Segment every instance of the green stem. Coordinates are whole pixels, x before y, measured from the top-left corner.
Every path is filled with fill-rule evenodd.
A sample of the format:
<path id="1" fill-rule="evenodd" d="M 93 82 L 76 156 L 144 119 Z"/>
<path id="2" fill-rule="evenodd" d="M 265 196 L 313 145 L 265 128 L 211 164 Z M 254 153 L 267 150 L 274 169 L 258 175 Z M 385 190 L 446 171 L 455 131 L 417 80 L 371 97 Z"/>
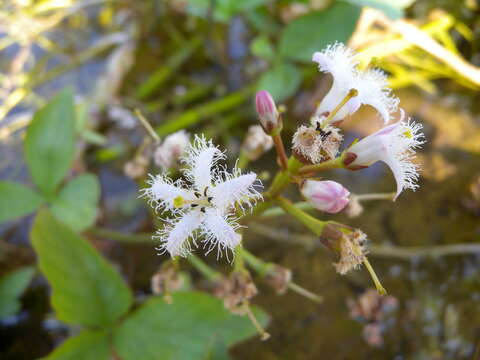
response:
<path id="1" fill-rule="evenodd" d="M 136 94 L 137 98 L 142 99 L 147 98 L 164 85 L 170 77 L 176 74 L 178 69 L 188 60 L 196 49 L 201 45 L 202 41 L 201 37 L 195 37 L 187 43 L 176 53 L 169 58 L 155 71 L 150 75 L 148 79 L 139 86 Z"/>
<path id="2" fill-rule="evenodd" d="M 365 256 L 363 262 L 369 273 L 379 294 L 383 296 L 387 294 L 387 292 L 385 288 L 382 285 L 375 272 L 373 268 L 366 257 Z"/>
<path id="3" fill-rule="evenodd" d="M 275 207 L 269 209 L 262 213 L 262 217 L 266 218 L 280 216 L 285 214 L 285 211 L 280 207 Z M 314 209 L 312 205 L 305 201 L 301 201 L 303 202 L 295 202 L 294 206 L 302 210 L 310 210 Z"/>
<path id="4" fill-rule="evenodd" d="M 342 155 L 334 159 L 317 164 L 304 166 L 297 172 L 300 174 L 308 174 L 317 172 L 327 170 L 338 168 L 343 168 L 345 167 L 343 162 L 344 160 L 344 154 L 342 154 Z"/>
<path id="5" fill-rule="evenodd" d="M 187 259 L 190 263 L 193 266 L 207 279 L 212 282 L 218 280 L 222 275 L 214 270 L 199 258 L 198 256 L 191 254 Z"/>
<path id="6" fill-rule="evenodd" d="M 315 235 L 320 236 L 322 233 L 325 226 L 329 222 L 322 221 L 315 218 L 298 208 L 288 200 L 282 197 L 277 197 L 276 200 L 278 204 L 282 207 L 285 212 L 293 216 L 299 221 L 311 230 Z"/>
<path id="7" fill-rule="evenodd" d="M 126 243 L 152 243 L 156 240 L 151 239 L 154 234 L 150 233 L 136 234 L 129 234 L 123 233 L 113 230 L 106 229 L 104 228 L 94 227 L 88 230 L 88 234 L 98 237 L 102 238 L 115 240 L 119 242 Z"/>
<path id="8" fill-rule="evenodd" d="M 243 249 L 243 254 L 244 258 L 248 265 L 252 268 L 262 277 L 266 275 L 273 264 L 268 264 L 270 263 L 265 262 L 251 253 L 245 249 Z"/>
<path id="9" fill-rule="evenodd" d="M 237 167 L 240 169 L 244 169 L 249 165 L 250 161 L 250 160 L 243 150 L 240 153 L 238 162 L 237 163 Z"/>
<path id="10" fill-rule="evenodd" d="M 265 198 L 273 198 L 279 195 L 289 184 L 291 180 L 293 175 L 297 174 L 298 170 L 302 167 L 302 163 L 292 156 L 288 161 L 288 167 L 286 171 L 282 171 L 277 174 L 274 179 L 272 184 L 269 189 L 264 195 Z"/>
<path id="11" fill-rule="evenodd" d="M 242 244 L 239 244 L 235 249 L 235 250 L 234 271 L 239 272 L 243 272 L 245 271 L 244 254 L 244 250 Z"/>
<path id="12" fill-rule="evenodd" d="M 157 127 L 157 131 L 160 136 L 164 136 L 179 130 L 186 128 L 214 115 L 236 107 L 245 102 L 251 95 L 253 91 L 253 87 L 247 87 L 236 92 L 227 95 L 219 99 L 214 100 L 198 106 L 190 110 L 183 113 L 179 116 L 174 116 L 161 125 Z"/>

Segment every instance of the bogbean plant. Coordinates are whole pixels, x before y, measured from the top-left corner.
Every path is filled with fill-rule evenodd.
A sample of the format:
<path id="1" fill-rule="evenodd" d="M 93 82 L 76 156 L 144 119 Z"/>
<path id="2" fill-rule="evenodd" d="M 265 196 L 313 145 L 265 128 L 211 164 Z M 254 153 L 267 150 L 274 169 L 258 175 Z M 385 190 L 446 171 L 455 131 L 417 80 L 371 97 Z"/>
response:
<path id="1" fill-rule="evenodd" d="M 282 138 L 282 119 L 272 98 L 266 90 L 256 94 L 256 108 L 263 132 L 257 128 L 250 130 L 243 147 L 243 156 L 252 160 L 273 144 L 277 153 L 279 171 L 265 192 L 256 174 L 252 172 L 243 173 L 238 164 L 230 171 L 220 163 L 226 159 L 225 153 L 202 135 L 196 135 L 189 146 L 183 141 L 170 143 L 177 153 L 183 152 L 181 158 L 183 178 L 172 180 L 165 171 L 151 177 L 142 194 L 160 215 L 163 224 L 154 238 L 159 241 L 159 254 L 168 253 L 172 258 L 164 277 L 162 290 L 168 294 L 174 287 L 172 268 L 179 269 L 179 257 L 185 257 L 198 267 L 214 282 L 217 295 L 223 298 L 225 307 L 232 312 L 248 314 L 263 339 L 270 337 L 253 316 L 249 306 L 251 299 L 258 293 L 247 266 L 262 274 L 280 293 L 288 288 L 302 289 L 293 283 L 290 271 L 278 265 L 265 262 L 248 251 L 242 241 L 249 220 L 256 219 L 275 204 L 306 226 L 337 258 L 333 268 L 343 275 L 364 265 L 381 295 L 387 294 L 366 257 L 368 250 L 366 234 L 360 230 L 334 221 L 324 221 L 309 214 L 282 195 L 290 184 L 295 184 L 312 207 L 327 213 L 341 212 L 352 200 L 349 191 L 339 183 L 331 180 L 317 180 L 318 173 L 325 170 L 340 168 L 353 171 L 364 169 L 379 161 L 384 162 L 392 170 L 396 183 L 396 191 L 389 197 L 394 201 L 404 189 L 416 190 L 419 167 L 412 161 L 416 150 L 424 141 L 421 126 L 408 119 L 399 107 L 399 101 L 388 88 L 385 73 L 369 68 L 360 71 L 353 51 L 339 42 L 313 54 L 313 61 L 317 63 L 320 71 L 331 75 L 333 80 L 331 88 L 319 105 L 309 124 L 300 126 L 290 142 L 292 155 L 288 158 Z M 384 126 L 376 132 L 353 142 L 340 151 L 343 140 L 341 124 L 362 105 L 369 105 L 377 111 L 383 120 Z M 228 277 L 215 273 L 192 252 L 216 252 L 217 256 L 233 263 L 233 268 Z"/>
<path id="2" fill-rule="evenodd" d="M 418 169 L 413 160 L 415 150 L 423 141 L 420 125 L 406 119 L 396 97 L 392 95 L 383 72 L 369 68 L 360 71 L 353 51 L 338 42 L 312 55 L 321 72 L 330 74 L 333 79 L 332 86 L 308 124 L 299 126 L 286 147 L 282 138 L 283 121 L 270 94 L 265 91 L 258 92 L 255 101 L 260 124 L 250 127 L 243 143 L 240 159 L 231 171 L 224 165 L 227 155 L 202 134 L 191 136 L 183 130 L 161 140 L 140 113 L 139 118 L 153 138 L 157 148 L 149 155 L 163 171 L 150 177 L 139 194 L 147 200 L 161 220 L 159 230 L 153 237 L 159 253 L 170 255 L 171 259 L 164 257 L 159 270 L 152 278 L 152 290 L 156 295 L 146 300 L 136 299 L 120 275 L 79 232 L 89 228 L 95 219 L 99 190 L 95 175 L 81 175 L 66 182 L 75 154 L 75 109 L 70 92 L 63 92 L 37 113 L 27 131 L 25 142 L 26 162 L 38 192 L 17 184 L 0 182 L 0 221 L 10 220 L 38 209 L 31 233 L 32 244 L 37 254 L 39 267 L 52 287 L 51 302 L 57 318 L 72 326 L 72 336 L 47 357 L 50 359 L 108 359 L 112 357 L 124 359 L 211 359 L 224 356 L 227 347 L 258 332 L 262 340 L 267 338 L 267 315 L 250 304 L 258 291 L 249 270 L 254 271 L 278 292 L 295 291 L 318 303 L 322 298 L 292 282 L 292 272 L 279 264 L 270 263 L 249 252 L 242 240 L 249 222 L 278 207 L 307 227 L 337 258 L 333 268 L 342 275 L 365 265 L 380 295 L 386 293 L 366 256 L 368 250 L 366 233 L 345 224 L 323 220 L 306 213 L 304 203 L 293 203 L 282 194 L 293 184 L 312 207 L 326 214 L 349 210 L 350 214 L 359 213 L 361 195 L 354 195 L 337 181 L 316 178 L 320 172 L 330 169 L 360 170 L 380 161 L 390 166 L 396 181 L 396 191 L 386 196 L 394 201 L 404 189 L 415 189 Z M 363 105 L 373 106 L 382 118 L 385 125 L 378 131 L 343 147 L 341 124 Z M 180 273 L 182 266 L 181 258 L 185 258 L 210 281 L 215 296 L 183 289 Z M 272 147 L 276 150 L 279 169 L 271 183 L 265 188 L 255 173 L 244 169 Z M 218 260 L 233 264 L 229 274 L 222 274 L 205 263 L 198 254 L 216 252 Z M 134 177 L 144 172 L 149 161 L 142 150 L 124 171 Z M 32 269 L 23 274 L 17 291 L 9 296 L 10 314 L 18 308 L 17 297 L 32 276 Z M 89 230 L 95 236 L 123 239 L 126 235 Z M 183 176 L 173 179 L 167 170 L 179 167 Z"/>

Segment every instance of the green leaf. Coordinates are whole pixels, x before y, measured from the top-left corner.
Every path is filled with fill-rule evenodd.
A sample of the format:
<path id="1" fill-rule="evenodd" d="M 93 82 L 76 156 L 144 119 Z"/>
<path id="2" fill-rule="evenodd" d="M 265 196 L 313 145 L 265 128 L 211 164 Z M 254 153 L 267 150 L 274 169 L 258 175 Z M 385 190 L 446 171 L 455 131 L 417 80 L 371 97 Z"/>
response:
<path id="1" fill-rule="evenodd" d="M 296 19 L 289 24 L 283 32 L 280 39 L 279 52 L 281 56 L 300 61 L 310 62 L 315 51 L 320 51 L 325 48 L 328 44 L 332 44 L 336 41 L 346 43 L 355 29 L 356 23 L 360 16 L 361 8 L 344 2 L 337 2 L 326 10 L 312 12 Z"/>
<path id="2" fill-rule="evenodd" d="M 296 92 L 302 80 L 302 76 L 298 69 L 293 65 L 285 62 L 274 65 L 274 67 L 263 74 L 257 86 L 259 90 L 266 90 L 270 92 L 275 101 L 280 102 L 292 95 Z"/>
<path id="3" fill-rule="evenodd" d="M 23 185 L 11 182 L 0 181 L 0 224 L 28 214 L 36 210 L 44 201 L 42 197 L 31 189 Z"/>
<path id="4" fill-rule="evenodd" d="M 85 174 L 77 177 L 67 183 L 52 201 L 51 210 L 56 217 L 76 231 L 80 231 L 89 227 L 94 224 L 97 213 L 97 205 L 100 193 L 100 187 L 96 176 L 89 174 Z"/>
<path id="5" fill-rule="evenodd" d="M 385 15 L 394 20 L 396 20 L 404 16 L 404 12 L 403 10 L 413 4 L 416 0 L 345 0 L 350 3 L 355 5 L 375 8 L 382 11 Z"/>
<path id="6" fill-rule="evenodd" d="M 119 327 L 115 328 L 113 339 L 115 348 L 122 360 L 134 360 L 138 359 L 147 360 L 153 359 L 172 360 L 191 360 L 202 359 L 211 346 L 215 336 L 221 337 L 227 347 L 254 335 L 257 331 L 246 316 L 234 315 L 224 309 L 222 301 L 207 294 L 195 292 L 173 293 L 174 300 L 172 304 L 166 304 L 163 299 L 157 298 L 150 299 L 124 321 Z M 262 324 L 267 324 L 267 316 L 263 311 L 256 309 L 255 314 Z"/>
<path id="7" fill-rule="evenodd" d="M 217 335 L 213 337 L 213 339 L 207 348 L 202 357 L 203 360 L 230 360 L 231 358 L 229 355 L 227 346 L 221 337 Z"/>
<path id="8" fill-rule="evenodd" d="M 268 37 L 266 36 L 258 36 L 251 42 L 250 47 L 252 53 L 257 56 L 266 60 L 273 61 L 275 58 L 275 51 Z"/>
<path id="9" fill-rule="evenodd" d="M 108 360 L 112 359 L 107 333 L 103 331 L 82 331 L 79 335 L 69 338 L 58 347 L 43 360 L 84 360 L 88 359 L 103 360 Z"/>
<path id="10" fill-rule="evenodd" d="M 38 256 L 39 266 L 52 288 L 51 301 L 59 319 L 70 324 L 78 324 L 86 326 L 106 326 L 111 324 L 121 316 L 126 313 L 132 303 L 132 294 L 116 270 L 84 239 L 75 233 L 67 226 L 58 221 L 47 209 L 41 209 L 38 214 L 33 225 L 31 236 L 33 246 Z"/>
<path id="11" fill-rule="evenodd" d="M 0 318 L 13 315 L 17 313 L 21 305 L 18 299 L 23 293 L 33 278 L 35 271 L 34 267 L 23 267 L 25 268 L 18 269 L 4 275 L 0 280 Z"/>
<path id="12" fill-rule="evenodd" d="M 74 155 L 75 114 L 72 95 L 71 91 L 63 91 L 56 96 L 44 107 L 36 112 L 26 132 L 25 145 L 25 158 L 34 183 L 48 196 L 52 195 L 57 185 L 64 177 L 71 165 Z"/>
<path id="13" fill-rule="evenodd" d="M 260 6 L 266 2 L 266 0 L 216 0 L 213 9 L 213 16 L 215 21 L 224 22 L 228 22 L 234 15 L 252 10 Z M 187 11 L 193 15 L 201 17 L 207 17 L 210 11 L 211 0 L 188 0 L 188 4 Z"/>

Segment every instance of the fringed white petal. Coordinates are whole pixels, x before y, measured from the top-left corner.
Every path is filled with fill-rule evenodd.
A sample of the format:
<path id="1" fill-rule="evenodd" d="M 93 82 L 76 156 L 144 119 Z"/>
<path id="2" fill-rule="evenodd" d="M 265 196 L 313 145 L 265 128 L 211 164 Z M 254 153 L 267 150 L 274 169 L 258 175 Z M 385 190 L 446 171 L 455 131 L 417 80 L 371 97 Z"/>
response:
<path id="1" fill-rule="evenodd" d="M 372 106 L 382 117 L 385 124 L 389 122 L 392 114 L 398 109 L 399 99 L 391 94 L 391 90 L 388 86 L 388 82 L 385 74 L 380 70 L 375 69 L 373 70 L 368 70 L 358 75 L 358 80 L 356 89 L 358 90 L 358 101 L 363 104 Z"/>
<path id="2" fill-rule="evenodd" d="M 381 115 L 385 123 L 389 122 L 391 114 L 395 112 L 398 106 L 399 100 L 391 94 L 385 74 L 380 70 L 375 69 L 363 71 L 357 70 L 358 62 L 355 58 L 355 53 L 350 49 L 339 43 L 335 43 L 321 52 L 314 53 L 313 60 L 319 64 L 319 71 L 332 74 L 333 80 L 332 87 L 319 105 L 316 111 L 317 116 L 330 113 L 336 108 L 347 95 L 352 88 L 358 90 L 358 95 L 347 102 L 338 112 L 333 118 L 334 121 L 341 120 L 350 114 L 355 113 L 362 104 L 374 107 Z"/>
<path id="3" fill-rule="evenodd" d="M 188 167 L 183 171 L 186 177 L 198 191 L 203 192 L 206 187 L 210 187 L 212 184 L 212 167 L 220 160 L 225 158 L 225 155 L 217 147 L 213 145 L 211 141 L 207 141 L 203 136 L 195 136 L 194 142 L 186 149 L 186 155 L 183 159 L 183 161 Z"/>
<path id="4" fill-rule="evenodd" d="M 185 214 L 175 222 L 173 221 L 163 229 L 158 232 L 158 236 L 155 236 L 163 243 L 156 249 L 161 251 L 162 253 L 166 251 L 173 257 L 178 256 L 187 257 L 191 252 L 192 244 L 196 246 L 195 241 L 196 236 L 195 231 L 200 225 L 205 215 L 199 211 L 192 211 Z"/>
<path id="5" fill-rule="evenodd" d="M 241 175 L 239 170 L 235 169 L 232 175 L 225 172 L 223 175 L 224 179 L 217 182 L 214 187 L 209 190 L 208 194 L 213 197 L 212 202 L 220 211 L 225 211 L 236 204 L 249 207 L 258 200 L 262 198 L 261 194 L 254 187 L 262 187 L 255 173 L 251 173 Z"/>
<path id="6" fill-rule="evenodd" d="M 223 215 L 215 209 L 208 209 L 206 212 L 202 228 L 206 238 L 203 241 L 208 249 L 207 253 L 211 251 L 215 248 L 217 248 L 217 255 L 219 258 L 224 250 L 228 257 L 228 251 L 233 251 L 237 245 L 239 245 L 241 241 L 241 235 L 235 231 L 241 226 L 237 223 L 235 218 Z"/>
<path id="7" fill-rule="evenodd" d="M 406 188 L 413 190 L 417 188 L 418 173 L 419 167 L 413 161 L 415 153 L 415 149 L 425 142 L 421 130 L 422 126 L 413 122 L 407 121 L 408 122 L 400 121 L 396 123 L 388 126 L 361 140 L 352 146 L 348 151 L 353 153 L 358 157 L 348 166 L 369 166 L 377 161 L 381 161 L 389 166 L 394 175 L 397 186 L 396 195 L 394 201 L 398 197 L 402 190 Z"/>
<path id="8" fill-rule="evenodd" d="M 178 210 L 173 203 L 175 198 L 181 197 L 185 200 L 191 200 L 195 198 L 191 190 L 185 187 L 181 180 L 178 180 L 174 182 L 164 174 L 160 174 L 155 176 L 150 175 L 150 179 L 146 182 L 151 186 L 150 187 L 143 189 L 143 196 L 148 198 L 149 202 L 154 206 L 156 210 L 169 210 L 174 211 Z"/>

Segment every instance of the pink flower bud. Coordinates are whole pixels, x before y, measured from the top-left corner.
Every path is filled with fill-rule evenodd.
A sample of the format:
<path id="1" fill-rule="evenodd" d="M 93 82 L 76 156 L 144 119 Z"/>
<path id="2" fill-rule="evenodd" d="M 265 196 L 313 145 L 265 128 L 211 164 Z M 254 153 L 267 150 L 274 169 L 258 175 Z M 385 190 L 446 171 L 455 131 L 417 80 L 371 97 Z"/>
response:
<path id="1" fill-rule="evenodd" d="M 262 126 L 267 134 L 271 134 L 271 132 L 281 126 L 279 119 L 279 114 L 276 107 L 275 103 L 272 97 L 269 92 L 265 90 L 260 90 L 256 95 L 256 111 L 259 116 L 260 122 Z"/>
<path id="2" fill-rule="evenodd" d="M 326 181 L 306 180 L 302 186 L 301 191 L 303 195 L 309 202 L 315 208 L 328 213 L 337 213 L 343 209 L 349 202 L 349 198 L 350 192 L 340 184 L 334 181 Z"/>

